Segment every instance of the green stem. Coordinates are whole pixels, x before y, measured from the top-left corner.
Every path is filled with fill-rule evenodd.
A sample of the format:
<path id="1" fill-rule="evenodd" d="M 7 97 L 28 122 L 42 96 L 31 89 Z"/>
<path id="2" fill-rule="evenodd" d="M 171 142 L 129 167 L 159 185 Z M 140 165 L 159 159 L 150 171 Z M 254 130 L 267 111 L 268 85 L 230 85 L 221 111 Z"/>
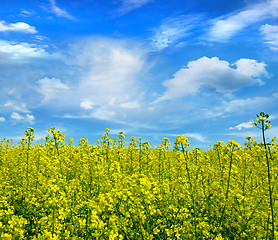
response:
<path id="1" fill-rule="evenodd" d="M 28 199 L 28 195 L 29 189 L 28 191 L 29 187 L 29 153 L 31 140 L 29 136 L 28 138 L 28 142 L 27 155 L 27 163 L 26 161 L 27 165 L 26 173 L 27 185 L 27 197 Z"/>
<path id="2" fill-rule="evenodd" d="M 272 223 L 271 221 L 272 227 L 272 232 L 271 239 L 275 239 L 275 235 L 274 231 L 275 231 L 274 217 L 273 200 L 272 196 L 271 179 L 270 164 L 268 156 L 267 148 L 265 138 L 265 126 L 263 121 L 262 123 L 262 133 L 264 145 L 266 157 L 267 163 L 268 181 L 269 193 L 270 203 L 271 213 Z"/>
<path id="3" fill-rule="evenodd" d="M 193 205 L 194 219 L 194 239 L 197 239 L 197 229 L 196 212 L 196 203 L 193 189 L 193 185 L 191 180 L 188 164 L 188 156 L 185 155 L 185 150 L 183 144 L 181 144 L 182 150 L 182 152 L 186 161 L 185 160 L 187 176 L 190 187 L 192 201 Z"/>
<path id="4" fill-rule="evenodd" d="M 216 238 L 220 231 L 221 225 L 222 227 L 222 222 L 225 212 L 226 206 L 227 208 L 227 203 L 226 203 L 228 199 L 229 191 L 230 183 L 231 171 L 232 167 L 233 153 L 233 147 L 232 149 L 230 162 L 229 171 L 228 180 L 226 192 L 225 197 L 225 204 L 222 210 L 221 216 L 220 218 L 220 222 L 216 233 L 214 237 L 213 236 L 213 240 Z"/>
<path id="5" fill-rule="evenodd" d="M 52 226 L 52 236 L 54 234 L 55 230 L 55 206 L 53 206 L 53 207 L 52 211 L 53 209 L 52 214 L 53 221 Z"/>
<path id="6" fill-rule="evenodd" d="M 140 140 L 139 147 L 139 172 L 141 175 L 141 157 L 142 151 L 141 146 L 141 142 Z"/>
<path id="7" fill-rule="evenodd" d="M 63 180 L 63 172 L 61 160 L 59 156 L 60 156 L 59 152 L 58 143 L 55 135 L 53 131 L 53 136 L 56 150 L 59 160 L 60 170 L 62 178 Z"/>

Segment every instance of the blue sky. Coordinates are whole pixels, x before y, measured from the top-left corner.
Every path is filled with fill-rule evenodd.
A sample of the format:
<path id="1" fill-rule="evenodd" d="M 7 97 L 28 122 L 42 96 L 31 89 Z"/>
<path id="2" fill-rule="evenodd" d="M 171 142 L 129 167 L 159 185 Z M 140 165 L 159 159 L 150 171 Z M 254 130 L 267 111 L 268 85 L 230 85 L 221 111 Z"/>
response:
<path id="1" fill-rule="evenodd" d="M 128 138 L 132 136 L 141 137 L 152 144 L 160 144 L 163 137 L 167 137 L 173 142 L 177 134 L 184 134 L 195 147 L 208 147 L 218 141 L 227 141 L 231 139 L 244 143 L 244 137 L 252 135 L 256 140 L 260 140 L 260 131 L 249 123 L 255 120 L 257 113 L 264 111 L 270 115 L 273 127 L 267 132 L 269 138 L 278 136 L 278 0 L 235 0 L 231 1 L 207 0 L 159 0 L 53 0 L 31 1 L 10 0 L 0 2 L 0 117 L 1 137 L 20 139 L 29 125 L 34 128 L 37 139 L 46 136 L 46 130 L 54 126 L 78 142 L 79 138 L 88 137 L 90 143 L 94 143 L 103 135 L 106 128 L 110 128 L 113 135 L 123 130 Z"/>

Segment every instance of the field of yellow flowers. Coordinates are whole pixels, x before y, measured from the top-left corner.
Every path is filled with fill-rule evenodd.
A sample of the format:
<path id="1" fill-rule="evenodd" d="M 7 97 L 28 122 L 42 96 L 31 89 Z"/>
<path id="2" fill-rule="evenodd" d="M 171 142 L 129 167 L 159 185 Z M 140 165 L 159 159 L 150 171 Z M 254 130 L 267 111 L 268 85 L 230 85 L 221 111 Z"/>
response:
<path id="1" fill-rule="evenodd" d="M 51 128 L 45 140 L 34 142 L 34 129 L 28 128 L 23 139 L 17 144 L 13 144 L 12 140 L 4 138 L 0 143 L 0 239 L 35 239 L 39 240 L 54 239 L 212 239 L 272 239 L 278 236 L 275 223 L 277 205 L 278 169 L 278 145 L 274 139 L 264 148 L 263 142 L 256 143 L 252 137 L 246 137 L 246 142 L 243 146 L 231 140 L 226 144 L 222 142 L 216 142 L 211 150 L 203 151 L 197 148 L 189 149 L 189 139 L 179 134 L 173 147 L 168 139 L 164 138 L 160 146 L 152 147 L 147 143 L 133 137 L 127 143 L 122 132 L 112 140 L 108 128 L 97 144 L 90 145 L 86 138 L 80 140 L 78 145 L 74 145 L 72 138 L 66 143 L 64 134 Z"/>

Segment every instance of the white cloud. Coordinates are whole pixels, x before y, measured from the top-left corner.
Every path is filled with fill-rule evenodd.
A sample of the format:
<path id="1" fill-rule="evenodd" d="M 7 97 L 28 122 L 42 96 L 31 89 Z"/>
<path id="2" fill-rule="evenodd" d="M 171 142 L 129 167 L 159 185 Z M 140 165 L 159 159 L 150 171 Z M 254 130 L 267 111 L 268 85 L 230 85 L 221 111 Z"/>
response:
<path id="1" fill-rule="evenodd" d="M 152 41 L 152 45 L 155 50 L 160 50 L 169 46 L 169 45 L 177 43 L 178 41 L 179 40 L 185 37 L 190 34 L 190 31 L 194 28 L 196 23 L 199 18 L 197 17 L 189 17 L 184 15 L 174 18 L 169 18 L 165 19 L 159 28 L 155 29 L 154 30 L 154 35 L 150 40 Z"/>
<path id="2" fill-rule="evenodd" d="M 256 138 L 260 138 L 257 141 L 261 141 L 260 136 L 261 138 L 261 133 L 257 130 L 259 129 L 255 129 L 251 130 L 251 129 L 249 130 L 245 130 L 233 132 L 227 133 L 226 135 L 230 136 L 234 136 L 239 137 L 243 139 L 247 136 L 251 136 L 256 140 Z"/>
<path id="3" fill-rule="evenodd" d="M 19 61 L 30 58 L 40 58 L 48 56 L 48 53 L 42 48 L 31 44 L 25 43 L 14 43 L 2 40 L 0 40 L 0 55 L 1 59 L 0 61 L 11 60 Z"/>
<path id="4" fill-rule="evenodd" d="M 29 24 L 22 22 L 12 23 L 8 23 L 2 20 L 1 22 L 0 20 L 0 32 L 13 31 L 18 32 L 29 33 L 33 33 L 31 34 L 37 33 L 35 27 L 29 25 Z"/>
<path id="5" fill-rule="evenodd" d="M 263 76 L 268 77 L 268 74 L 265 68 L 265 63 L 260 63 L 255 60 L 249 59 L 239 59 L 236 63 L 232 64 L 226 61 L 220 60 L 216 57 L 211 58 L 203 57 L 202 58 L 189 62 L 187 67 L 181 69 L 174 74 L 174 78 L 165 81 L 163 84 L 167 89 L 165 93 L 154 102 L 155 103 L 170 99 L 181 97 L 199 92 L 203 88 L 211 88 L 220 93 L 230 93 L 238 90 L 243 87 L 255 84 L 264 84 L 259 77 Z"/>
<path id="6" fill-rule="evenodd" d="M 108 120 L 113 121 L 113 118 L 117 115 L 115 114 L 117 113 L 112 110 L 105 107 L 101 107 L 97 109 L 92 112 L 90 116 L 97 119 L 104 120 Z"/>
<path id="7" fill-rule="evenodd" d="M 192 138 L 200 142 L 206 142 L 206 139 L 202 134 L 198 133 L 187 133 L 183 134 L 183 135 L 189 138 Z"/>
<path id="8" fill-rule="evenodd" d="M 121 6 L 116 11 L 116 16 L 120 16 L 128 13 L 145 5 L 154 0 L 121 0 Z"/>
<path id="9" fill-rule="evenodd" d="M 129 113 L 134 115 L 134 109 L 141 109 L 141 103 L 144 93 L 140 91 L 143 84 L 142 76 L 144 76 L 145 71 L 146 53 L 141 47 L 140 43 L 130 40 L 118 40 L 107 38 L 95 38 L 85 38 L 68 46 L 68 55 L 64 55 L 62 60 L 72 68 L 73 74 L 79 77 L 74 79 L 75 83 L 68 84 L 69 80 L 67 82 L 52 78 L 39 79 L 34 89 L 44 97 L 42 104 L 51 104 L 50 107 L 67 109 L 69 111 L 62 114 L 66 117 L 83 118 L 111 119 L 114 123 L 117 116 L 117 121 L 125 119 Z M 51 100 L 55 100 L 55 106 L 52 106 L 54 101 Z M 78 73 L 74 72 L 77 68 Z"/>
<path id="10" fill-rule="evenodd" d="M 182 135 L 183 135 L 188 138 L 189 138 L 189 141 L 191 137 L 192 138 L 200 142 L 207 142 L 207 141 L 206 137 L 199 133 L 182 133 Z M 166 136 L 177 137 L 175 136 L 180 135 L 180 133 L 178 134 L 170 133 L 172 134 L 166 133 L 160 133 L 158 134 L 164 136 L 162 137 Z"/>
<path id="11" fill-rule="evenodd" d="M 210 109 L 202 109 L 201 111 L 203 116 L 207 118 L 213 118 L 226 117 L 228 113 L 229 114 L 243 114 L 241 113 L 247 114 L 247 112 L 258 113 L 263 109 L 267 109 L 270 105 L 271 106 L 275 108 L 275 103 L 277 102 L 278 98 L 278 94 L 276 93 L 275 93 L 271 95 L 273 96 L 261 97 L 250 98 L 242 99 L 236 99 L 229 101 L 223 101 L 217 106 Z M 275 115 L 271 115 L 270 118 L 274 119 L 278 116 Z"/>
<path id="12" fill-rule="evenodd" d="M 11 118 L 15 119 L 16 120 L 21 120 L 25 118 L 18 113 L 14 112 L 11 114 Z"/>
<path id="13" fill-rule="evenodd" d="M 7 120 L 3 117 L 0 117 L 0 122 L 3 122 Z"/>
<path id="14" fill-rule="evenodd" d="M 232 133 L 228 133 L 227 135 L 236 136 L 242 137 L 243 138 L 247 136 L 252 136 L 256 141 L 257 142 L 262 141 L 262 137 L 261 133 L 259 129 L 254 127 L 254 129 L 245 130 L 233 132 Z M 271 126 L 271 128 L 267 130 L 266 135 L 266 141 L 269 142 L 271 141 L 271 138 L 278 136 L 278 127 Z"/>
<path id="15" fill-rule="evenodd" d="M 239 59 L 235 64 L 237 67 L 235 71 L 240 74 L 244 76 L 249 77 L 257 78 L 262 76 L 269 77 L 269 75 L 265 69 L 266 65 L 265 63 L 260 63 L 255 60 L 251 59 Z M 258 80 L 259 82 L 257 83 L 262 84 L 264 83 L 259 80 Z"/>
<path id="16" fill-rule="evenodd" d="M 273 99 L 272 97 L 256 97 L 256 98 L 238 99 L 232 100 L 228 102 L 224 101 L 223 104 L 224 108 L 224 112 L 229 113 L 241 111 L 245 111 L 243 110 L 247 108 L 250 109 L 255 107 L 258 108 L 264 108 L 264 107 L 267 103 Z"/>
<path id="17" fill-rule="evenodd" d="M 233 130 L 233 129 L 242 130 L 244 127 L 244 129 L 251 128 L 253 127 L 252 122 L 253 121 L 248 121 L 250 122 L 244 122 L 235 126 L 236 127 L 231 127 L 228 129 Z"/>
<path id="18" fill-rule="evenodd" d="M 29 114 L 28 113 L 25 117 L 25 121 L 31 124 L 33 124 L 35 119 L 35 117 L 33 115 Z"/>
<path id="19" fill-rule="evenodd" d="M 271 128 L 267 130 L 267 135 L 269 138 L 276 137 L 278 136 L 278 127 L 274 127 L 272 126 Z"/>
<path id="20" fill-rule="evenodd" d="M 95 103 L 89 100 L 84 100 L 80 103 L 80 107 L 86 110 L 92 109 L 95 105 Z"/>
<path id="21" fill-rule="evenodd" d="M 76 19 L 72 16 L 64 9 L 59 8 L 56 4 L 56 0 L 49 0 L 51 5 L 51 9 L 52 13 L 53 13 L 57 16 L 59 17 L 63 17 L 73 20 L 74 20 Z"/>
<path id="22" fill-rule="evenodd" d="M 69 87 L 64 83 L 62 83 L 60 79 L 52 78 L 47 78 L 47 77 L 37 81 L 38 85 L 39 85 L 37 89 L 44 97 L 44 102 L 47 102 L 56 98 L 59 98 L 59 95 L 65 91 L 65 90 L 69 90 Z"/>
<path id="23" fill-rule="evenodd" d="M 18 114 L 20 113 L 14 112 L 11 114 L 11 118 L 15 120 L 21 121 L 21 120 L 30 123 L 28 124 L 33 124 L 35 119 L 35 117 L 34 116 L 30 114 L 26 114 L 25 116 Z"/>
<path id="24" fill-rule="evenodd" d="M 273 50 L 278 50 L 278 26 L 274 26 L 267 24 L 265 24 L 260 28 L 261 32 L 264 36 L 265 43 Z"/>
<path id="25" fill-rule="evenodd" d="M 126 102 L 119 105 L 123 108 L 129 109 L 133 109 L 140 108 L 140 103 L 136 101 L 132 101 L 134 102 Z"/>
<path id="26" fill-rule="evenodd" d="M 105 106 L 112 108 L 121 106 L 126 108 L 137 105 L 136 101 L 141 97 L 139 90 L 139 83 L 137 79 L 144 65 L 145 61 L 144 52 L 139 48 L 124 41 L 119 41 L 107 39 L 94 40 L 92 41 L 89 40 L 83 43 L 79 43 L 72 51 L 74 58 L 74 63 L 82 66 L 87 74 L 81 78 L 79 83 L 74 93 L 77 99 L 82 99 L 79 104 L 82 108 L 86 109 L 91 108 L 93 103 L 94 107 Z"/>
<path id="27" fill-rule="evenodd" d="M 9 100 L 4 104 L 4 107 L 9 108 L 10 108 L 15 111 L 28 113 L 30 112 L 27 108 L 25 103 L 19 103 L 15 101 Z"/>
<path id="28" fill-rule="evenodd" d="M 25 17 L 29 17 L 34 14 L 33 13 L 32 11 L 22 10 L 21 11 L 21 12 L 19 16 Z"/>
<path id="29" fill-rule="evenodd" d="M 243 29 L 253 24 L 261 21 L 267 18 L 273 17 L 277 17 L 278 5 L 278 0 L 269 0 L 257 4 L 249 6 L 245 9 L 230 15 L 222 17 L 213 21 L 213 26 L 209 30 L 208 37 L 207 35 L 207 40 L 218 42 L 226 41 L 228 40 Z"/>
<path id="30" fill-rule="evenodd" d="M 25 118 L 23 116 L 18 113 L 14 112 L 11 114 L 11 118 L 15 119 L 16 120 L 22 120 Z"/>
<path id="31" fill-rule="evenodd" d="M 278 118 L 278 114 L 273 114 L 275 115 L 271 114 L 273 115 L 269 116 L 269 120 L 271 120 L 271 121 Z"/>

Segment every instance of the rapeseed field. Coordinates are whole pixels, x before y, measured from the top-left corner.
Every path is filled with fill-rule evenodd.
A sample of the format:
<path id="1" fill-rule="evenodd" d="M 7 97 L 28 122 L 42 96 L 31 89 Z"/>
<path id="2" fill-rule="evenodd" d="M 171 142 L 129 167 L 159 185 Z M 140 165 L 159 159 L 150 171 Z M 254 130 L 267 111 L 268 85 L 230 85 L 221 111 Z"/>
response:
<path id="1" fill-rule="evenodd" d="M 31 127 L 25 131 L 25 137 L 17 144 L 6 138 L 0 141 L 0 239 L 6 240 L 15 239 L 51 240 L 58 239 L 106 239 L 111 240 L 138 239 L 273 239 L 278 236 L 276 220 L 278 176 L 278 146 L 274 137 L 270 143 L 265 142 L 265 132 L 270 126 L 267 114 L 261 113 L 254 124 L 260 128 L 263 134 L 263 141 L 257 143 L 250 135 L 243 146 L 232 140 L 227 143 L 217 141 L 210 150 L 190 149 L 190 141 L 183 135 L 177 136 L 175 143 L 170 143 L 169 139 L 164 138 L 160 145 L 152 148 L 149 143 L 133 137 L 127 142 L 122 131 L 112 140 L 109 128 L 96 144 L 90 145 L 86 138 L 80 139 L 79 143 L 74 145 L 73 138 L 66 142 L 64 134 L 54 128 L 49 129 L 49 135 L 41 141 L 34 141 L 35 133 Z"/>

